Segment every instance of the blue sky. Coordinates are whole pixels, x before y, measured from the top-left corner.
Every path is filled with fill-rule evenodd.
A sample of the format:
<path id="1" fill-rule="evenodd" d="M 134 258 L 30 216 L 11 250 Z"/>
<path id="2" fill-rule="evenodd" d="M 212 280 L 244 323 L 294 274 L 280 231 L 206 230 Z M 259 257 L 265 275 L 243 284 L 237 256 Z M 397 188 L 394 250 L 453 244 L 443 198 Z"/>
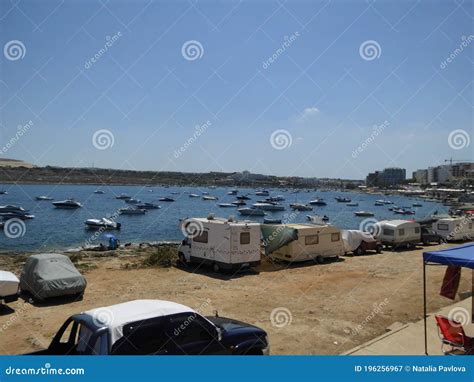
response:
<path id="1" fill-rule="evenodd" d="M 269 174 L 361 179 L 370 171 L 396 165 L 412 170 L 442 163 L 447 158 L 472 159 L 474 141 L 453 149 L 448 138 L 452 130 L 461 130 L 464 140 L 471 140 L 473 131 L 473 68 L 474 58 L 473 3 L 466 1 L 279 1 L 246 2 L 168 1 L 1 1 L 0 6 L 1 43 L 4 48 L 12 41 L 20 41 L 25 49 L 20 58 L 4 53 L 0 58 L 1 147 L 17 135 L 18 127 L 31 120 L 34 124 L 2 155 L 44 165 L 78 166 L 179 171 L 249 171 Z M 105 129 L 114 142 L 100 150 L 93 143 L 94 134 Z M 182 48 L 186 44 L 196 47 L 198 56 L 185 56 Z M 283 130 L 283 148 L 270 139 Z M 210 124 L 196 137 L 196 125 Z M 355 156 L 354 151 L 371 137 L 370 142 Z M 374 126 L 385 126 L 374 136 Z M 105 52 L 99 53 L 108 40 L 110 45 Z M 185 145 L 179 156 L 172 154 Z"/>

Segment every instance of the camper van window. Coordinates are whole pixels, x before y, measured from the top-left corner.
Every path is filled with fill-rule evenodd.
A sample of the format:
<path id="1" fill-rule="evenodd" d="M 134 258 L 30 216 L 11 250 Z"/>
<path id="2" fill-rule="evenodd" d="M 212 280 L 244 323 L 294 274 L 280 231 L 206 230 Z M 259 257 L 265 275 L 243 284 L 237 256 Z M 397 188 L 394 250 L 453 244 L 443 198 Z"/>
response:
<path id="1" fill-rule="evenodd" d="M 469 223 L 469 226 L 468 226 L 471 231 L 473 225 L 471 224 L 473 223 Z"/>
<path id="2" fill-rule="evenodd" d="M 250 233 L 248 232 L 243 232 L 241 233 L 240 234 L 240 243 L 241 245 L 250 244 Z"/>
<path id="3" fill-rule="evenodd" d="M 437 225 L 439 230 L 442 230 L 447 231 L 449 228 L 448 224 L 439 224 Z"/>
<path id="4" fill-rule="evenodd" d="M 200 233 L 201 234 L 193 238 L 194 243 L 195 242 L 202 243 L 208 243 L 208 231 L 204 231 Z"/>
<path id="5" fill-rule="evenodd" d="M 388 236 L 394 236 L 394 231 L 393 229 L 389 229 L 385 228 L 384 230 L 383 228 L 383 235 Z"/>
<path id="6" fill-rule="evenodd" d="M 331 236 L 331 241 L 334 242 L 339 241 L 340 239 L 340 234 L 338 233 L 332 233 Z"/>
<path id="7" fill-rule="evenodd" d="M 319 236 L 317 235 L 308 235 L 306 236 L 305 237 L 305 245 L 314 245 L 319 243 Z"/>
<path id="8" fill-rule="evenodd" d="M 399 229 L 399 236 L 404 236 L 405 234 L 405 229 Z"/>
<path id="9" fill-rule="evenodd" d="M 420 228 L 419 227 L 415 227 L 414 231 L 416 234 L 420 233 Z"/>

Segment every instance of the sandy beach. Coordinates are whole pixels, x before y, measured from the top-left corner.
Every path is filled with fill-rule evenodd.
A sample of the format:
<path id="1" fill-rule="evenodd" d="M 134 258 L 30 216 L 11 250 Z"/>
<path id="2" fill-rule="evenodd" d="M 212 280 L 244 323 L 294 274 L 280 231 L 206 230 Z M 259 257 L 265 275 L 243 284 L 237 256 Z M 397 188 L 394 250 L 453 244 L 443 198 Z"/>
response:
<path id="1" fill-rule="evenodd" d="M 21 299 L 2 308 L 0 315 L 0 353 L 5 354 L 20 354 L 46 347 L 59 327 L 69 315 L 93 308 L 136 299 L 161 299 L 175 301 L 189 306 L 206 315 L 212 315 L 217 310 L 219 314 L 255 324 L 268 331 L 272 354 L 339 354 L 382 334 L 394 323 L 414 322 L 422 318 L 422 251 L 446 248 L 449 244 L 415 249 L 410 251 L 392 252 L 355 257 L 347 256 L 336 262 L 318 265 L 291 266 L 264 261 L 256 271 L 234 275 L 213 273 L 208 269 L 184 269 L 164 262 L 160 265 L 147 265 L 145 259 L 158 249 L 147 246 L 141 248 L 134 246 L 111 253 L 86 252 L 72 257 L 77 266 L 86 276 L 88 283 L 84 299 L 80 301 L 53 301 L 39 305 L 33 305 Z M 434 267 L 429 270 L 428 299 L 431 312 L 453 302 L 438 295 L 445 267 Z M 26 255 L 4 256 L 0 257 L 0 268 L 20 274 Z M 470 290 L 470 275 L 466 272 L 462 277 L 458 296 L 465 298 Z"/>

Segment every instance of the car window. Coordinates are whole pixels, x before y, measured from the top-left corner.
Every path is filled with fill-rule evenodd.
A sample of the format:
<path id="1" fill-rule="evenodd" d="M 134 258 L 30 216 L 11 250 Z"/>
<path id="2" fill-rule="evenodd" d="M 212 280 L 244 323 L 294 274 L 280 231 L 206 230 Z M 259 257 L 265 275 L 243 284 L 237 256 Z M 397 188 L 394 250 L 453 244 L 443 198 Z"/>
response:
<path id="1" fill-rule="evenodd" d="M 169 326 L 168 335 L 175 345 L 180 346 L 200 341 L 207 341 L 212 340 L 215 336 L 215 330 L 209 322 L 196 313 L 192 312 L 169 317 Z"/>
<path id="2" fill-rule="evenodd" d="M 112 347 L 112 354 L 129 355 L 140 355 L 165 353 L 169 342 L 165 330 L 165 322 L 161 317 L 148 320 L 140 321 L 125 325 L 123 328 L 123 335 Z"/>

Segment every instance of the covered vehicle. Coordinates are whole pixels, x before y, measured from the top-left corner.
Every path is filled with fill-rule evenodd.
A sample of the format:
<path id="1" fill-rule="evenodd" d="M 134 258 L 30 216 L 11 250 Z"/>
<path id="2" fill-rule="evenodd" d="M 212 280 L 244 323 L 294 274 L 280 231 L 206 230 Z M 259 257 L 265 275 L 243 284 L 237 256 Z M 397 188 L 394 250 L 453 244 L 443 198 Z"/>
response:
<path id="1" fill-rule="evenodd" d="M 362 255 L 371 250 L 381 253 L 383 246 L 380 242 L 375 239 L 369 232 L 365 232 L 360 230 L 342 230 L 342 237 L 344 249 L 345 253 L 351 252 L 356 255 Z"/>
<path id="2" fill-rule="evenodd" d="M 83 295 L 87 284 L 85 279 L 76 268 L 70 259 L 65 255 L 50 253 L 46 254 L 39 254 L 30 256 L 24 265 L 20 279 L 20 288 L 22 292 L 27 292 L 31 294 L 34 299 L 43 300 L 47 298 L 71 295 Z"/>
<path id="3" fill-rule="evenodd" d="M 0 271 L 0 304 L 3 300 L 6 304 L 7 303 L 15 301 L 18 299 L 19 285 L 19 281 L 17 277 L 13 273 L 6 271 Z"/>

